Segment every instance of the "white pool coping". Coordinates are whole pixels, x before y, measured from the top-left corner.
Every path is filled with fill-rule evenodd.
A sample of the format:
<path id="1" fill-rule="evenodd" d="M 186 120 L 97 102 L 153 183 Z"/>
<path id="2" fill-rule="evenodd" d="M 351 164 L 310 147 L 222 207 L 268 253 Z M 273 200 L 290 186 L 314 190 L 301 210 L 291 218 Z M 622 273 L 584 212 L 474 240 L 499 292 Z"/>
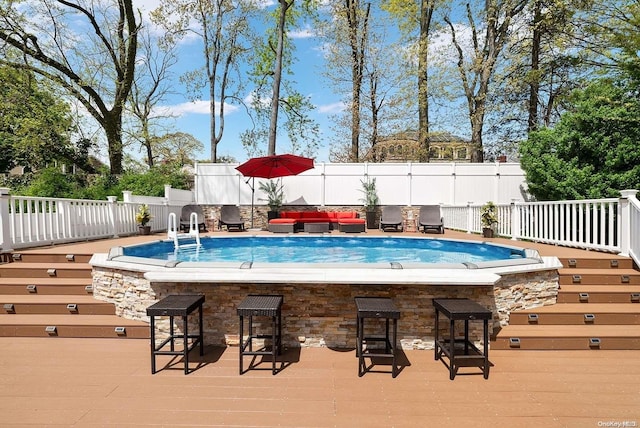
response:
<path id="1" fill-rule="evenodd" d="M 112 249 L 110 254 L 96 253 L 89 262 L 93 267 L 138 272 L 144 272 L 144 278 L 151 282 L 172 283 L 292 283 L 321 284 L 381 284 L 463 285 L 472 286 L 493 285 L 500 280 L 502 275 L 554 270 L 561 269 L 562 265 L 557 257 L 540 257 L 536 250 L 526 250 L 527 258 L 473 264 L 467 263 L 441 265 L 382 263 L 365 265 L 361 264 L 302 264 L 298 263 L 278 264 L 256 263 L 211 263 L 175 262 L 120 255 L 120 251 Z"/>

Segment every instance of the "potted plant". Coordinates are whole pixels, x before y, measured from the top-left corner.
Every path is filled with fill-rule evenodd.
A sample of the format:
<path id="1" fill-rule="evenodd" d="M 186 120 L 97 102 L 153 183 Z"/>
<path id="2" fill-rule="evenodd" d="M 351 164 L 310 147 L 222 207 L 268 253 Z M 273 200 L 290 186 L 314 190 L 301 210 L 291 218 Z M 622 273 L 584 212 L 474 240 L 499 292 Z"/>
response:
<path id="1" fill-rule="evenodd" d="M 488 238 L 494 238 L 494 230 L 495 226 L 498 222 L 497 207 L 491 200 L 481 207 L 480 212 L 481 222 L 483 234 L 483 237 Z"/>
<path id="2" fill-rule="evenodd" d="M 267 204 L 269 208 L 268 215 L 268 220 L 271 220 L 273 218 L 277 218 L 284 198 L 283 185 L 280 180 L 270 180 L 266 182 L 261 182 L 259 185 L 259 189 L 264 192 L 267 196 Z"/>
<path id="3" fill-rule="evenodd" d="M 361 180 L 362 187 L 361 192 L 365 195 L 360 200 L 363 204 L 365 210 L 367 227 L 369 229 L 377 229 L 377 207 L 379 204 L 379 200 L 376 187 L 376 180 L 374 177 L 373 179 Z"/>
<path id="4" fill-rule="evenodd" d="M 147 204 L 143 204 L 139 206 L 137 213 L 136 211 L 135 220 L 139 227 L 139 234 L 144 235 L 150 235 L 150 227 L 148 224 L 152 217 L 150 213 L 149 208 Z"/>

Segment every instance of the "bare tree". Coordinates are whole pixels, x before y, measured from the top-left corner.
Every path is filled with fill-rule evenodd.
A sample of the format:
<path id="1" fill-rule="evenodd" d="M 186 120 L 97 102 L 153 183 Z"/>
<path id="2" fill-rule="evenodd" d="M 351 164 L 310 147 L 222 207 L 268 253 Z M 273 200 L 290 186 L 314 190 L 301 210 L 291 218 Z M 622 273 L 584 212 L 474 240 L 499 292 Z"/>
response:
<path id="1" fill-rule="evenodd" d="M 61 87 L 78 100 L 103 129 L 107 139 L 111 174 L 122 173 L 123 150 L 122 137 L 122 119 L 126 102 L 129 96 L 134 76 L 139 26 L 133 6 L 133 0 L 112 0 L 108 1 L 86 0 L 71 1 L 63 0 L 33 2 L 3 2 L 0 11 L 0 38 L 4 43 L 0 48 L 3 52 L 0 63 L 17 68 L 29 70 Z"/>
<path id="2" fill-rule="evenodd" d="M 131 93 L 130 106 L 131 111 L 138 121 L 135 131 L 131 132 L 131 138 L 139 141 L 146 153 L 147 165 L 151 168 L 154 164 L 153 146 L 158 137 L 154 129 L 154 120 L 166 118 L 153 110 L 171 91 L 168 80 L 171 76 L 170 68 L 178 62 L 173 45 L 166 45 L 162 48 L 159 48 L 157 41 L 152 39 L 149 31 L 144 31 L 139 34 L 140 50 L 141 54 L 139 64 L 138 71 L 134 80 Z"/>
<path id="3" fill-rule="evenodd" d="M 202 86 L 202 82 L 207 82 L 210 107 L 210 145 L 212 162 L 218 162 L 217 149 L 224 135 L 225 121 L 225 110 L 229 101 L 240 101 L 239 94 L 243 87 L 240 77 L 239 67 L 249 50 L 249 42 L 252 37 L 248 21 L 249 17 L 253 12 L 254 2 L 248 1 L 216 0 L 162 0 L 159 7 L 151 14 L 154 20 L 168 30 L 167 38 L 181 38 L 191 33 L 196 35 L 201 39 L 203 46 L 204 65 L 201 69 L 185 74 L 184 79 L 196 94 Z M 204 79 L 200 78 L 204 72 Z"/>
<path id="4" fill-rule="evenodd" d="M 509 40 L 509 31 L 513 20 L 528 4 L 528 0 L 487 0 L 482 11 L 482 27 L 478 27 L 471 5 L 467 2 L 466 7 L 467 24 L 471 33 L 471 58 L 466 58 L 464 49 L 455 26 L 447 14 L 444 18 L 450 29 L 454 48 L 457 54 L 457 68 L 461 81 L 468 108 L 468 112 L 471 128 L 471 141 L 472 147 L 471 162 L 483 162 L 483 132 L 490 84 L 500 53 Z M 484 26 L 484 38 L 480 34 Z"/>

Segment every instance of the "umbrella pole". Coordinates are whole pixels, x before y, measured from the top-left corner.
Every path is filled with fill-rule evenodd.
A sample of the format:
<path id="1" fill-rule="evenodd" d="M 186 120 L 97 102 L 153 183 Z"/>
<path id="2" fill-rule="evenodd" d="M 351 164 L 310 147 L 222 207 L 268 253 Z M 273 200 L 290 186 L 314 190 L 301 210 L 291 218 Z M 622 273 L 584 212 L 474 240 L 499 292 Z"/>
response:
<path id="1" fill-rule="evenodd" d="M 252 177 L 252 183 L 251 188 L 252 192 L 251 209 L 251 227 L 253 230 L 254 226 L 254 204 L 255 184 L 255 177 Z"/>
<path id="2" fill-rule="evenodd" d="M 254 225 L 254 204 L 255 184 L 255 177 L 251 177 L 247 179 L 245 183 L 250 187 L 252 192 L 251 205 L 251 229 L 253 229 Z M 250 181 L 252 182 L 250 185 Z"/>

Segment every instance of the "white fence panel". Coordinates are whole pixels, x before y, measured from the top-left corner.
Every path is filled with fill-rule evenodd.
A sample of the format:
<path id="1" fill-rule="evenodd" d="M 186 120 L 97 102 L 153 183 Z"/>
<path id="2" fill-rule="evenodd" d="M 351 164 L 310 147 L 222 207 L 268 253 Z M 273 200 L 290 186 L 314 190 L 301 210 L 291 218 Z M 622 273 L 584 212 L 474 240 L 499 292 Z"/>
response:
<path id="1" fill-rule="evenodd" d="M 437 203 L 451 205 L 463 205 L 470 201 L 482 204 L 491 200 L 498 204 L 507 204 L 515 200 L 526 200 L 524 173 L 518 164 L 499 163 L 495 164 L 415 163 L 319 163 L 313 169 L 294 177 L 283 177 L 285 200 L 288 205 L 336 206 L 357 204 L 362 197 L 362 182 L 375 178 L 381 205 L 395 205 L 416 206 Z M 251 205 L 251 180 L 241 175 L 235 168 L 239 164 L 195 164 L 196 203 L 204 205 L 221 205 L 226 204 Z M 254 204 L 265 205 L 266 201 L 257 186 L 261 179 L 255 179 Z"/>

